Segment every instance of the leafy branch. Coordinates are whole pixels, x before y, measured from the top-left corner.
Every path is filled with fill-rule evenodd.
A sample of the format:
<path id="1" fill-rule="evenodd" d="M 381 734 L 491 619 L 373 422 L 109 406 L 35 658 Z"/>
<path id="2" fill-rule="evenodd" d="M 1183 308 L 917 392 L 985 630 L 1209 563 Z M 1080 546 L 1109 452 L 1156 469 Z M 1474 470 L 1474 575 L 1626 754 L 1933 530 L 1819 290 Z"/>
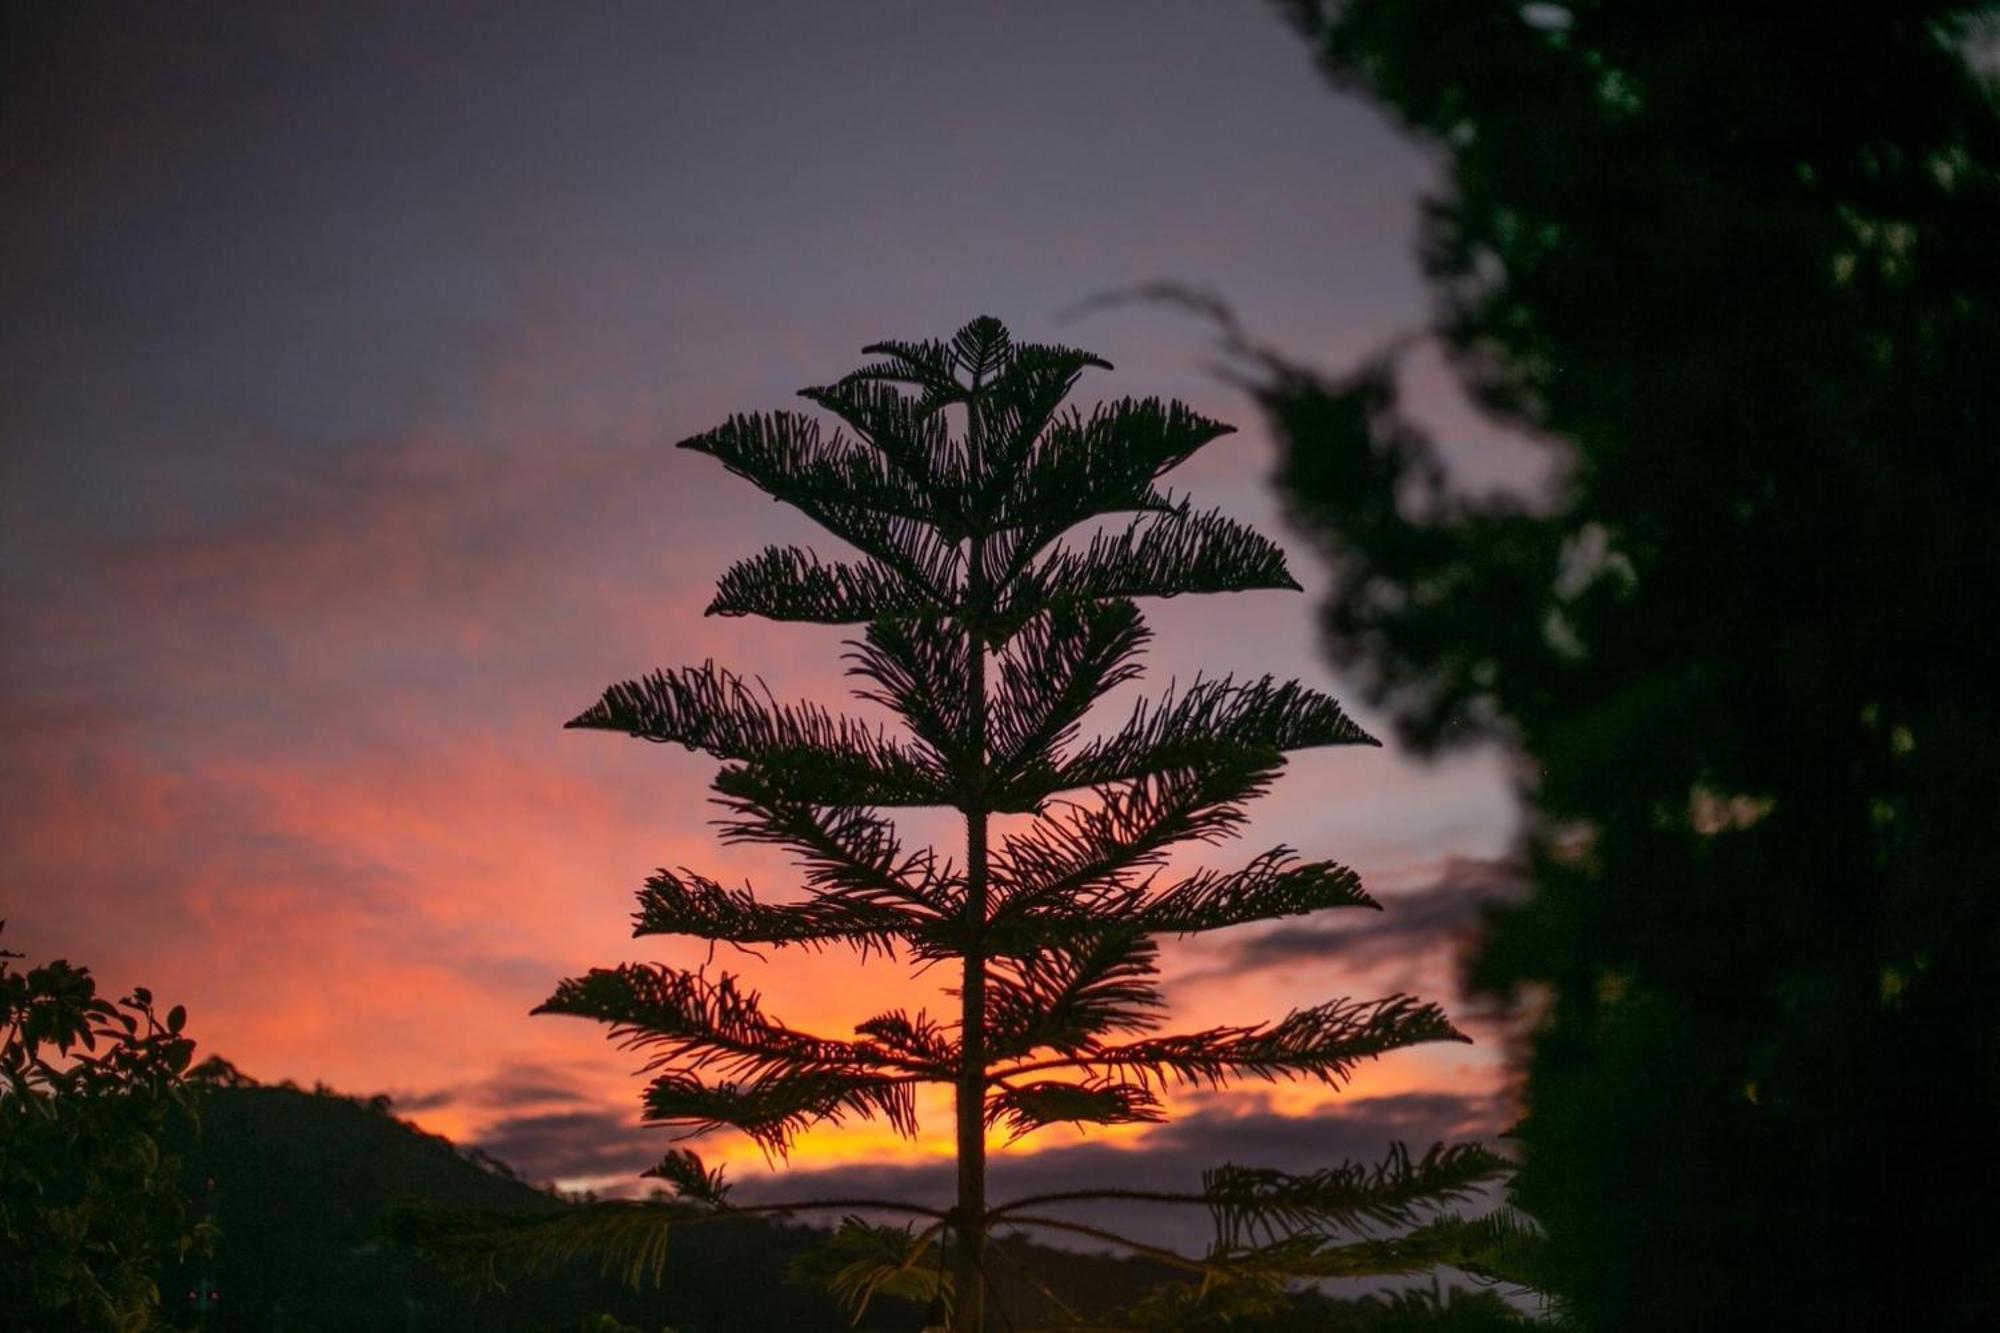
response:
<path id="1" fill-rule="evenodd" d="M 1146 1087 L 1168 1084 L 1203 1084 L 1214 1087 L 1242 1078 L 1309 1078 L 1332 1085 L 1343 1084 L 1360 1062 L 1413 1045 L 1439 1041 L 1467 1041 L 1436 1005 L 1400 995 L 1373 1001 L 1336 1000 L 1291 1012 L 1275 1022 L 1244 1026 L 1219 1026 L 1193 1033 L 1141 1039 L 1133 1042 L 1080 1044 L 1074 1054 L 997 1069 L 991 1077 L 1000 1081 L 1050 1069 L 1075 1068 L 1131 1079 Z"/>
<path id="2" fill-rule="evenodd" d="M 754 692 L 742 678 L 709 662 L 700 667 L 654 671 L 642 679 L 610 685 L 598 702 L 566 724 L 569 728 L 616 731 L 657 743 L 675 743 L 725 759 L 754 764 L 795 798 L 819 804 L 900 805 L 937 803 L 944 778 L 935 767 L 883 732 L 810 703 L 778 704 L 764 688 Z"/>

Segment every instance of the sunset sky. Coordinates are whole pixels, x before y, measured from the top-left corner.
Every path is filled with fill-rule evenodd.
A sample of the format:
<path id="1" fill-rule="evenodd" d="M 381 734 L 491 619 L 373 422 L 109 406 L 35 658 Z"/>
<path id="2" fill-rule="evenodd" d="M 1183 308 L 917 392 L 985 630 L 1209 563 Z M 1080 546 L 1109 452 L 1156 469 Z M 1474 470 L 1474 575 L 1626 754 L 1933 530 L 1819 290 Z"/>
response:
<path id="1" fill-rule="evenodd" d="M 560 977 L 629 958 L 699 963 L 701 944 L 628 938 L 632 892 L 654 866 L 688 866 L 783 897 L 790 877 L 782 856 L 714 843 L 703 756 L 559 727 L 614 679 L 708 658 L 764 677 L 780 696 L 840 697 L 839 630 L 702 618 L 714 575 L 768 540 L 832 540 L 674 442 L 736 411 L 792 406 L 795 388 L 837 378 L 873 339 L 943 335 L 978 313 L 1106 356 L 1085 395 L 1171 394 L 1241 427 L 1172 480 L 1286 542 L 1305 590 L 1153 605 L 1149 686 L 1199 671 L 1292 675 L 1347 697 L 1316 653 L 1311 613 L 1326 576 L 1277 514 L 1268 442 L 1249 402 L 1212 374 L 1208 331 L 1158 307 L 1066 314 L 1094 293 L 1162 279 L 1212 287 L 1264 340 L 1336 368 L 1425 318 L 1413 247 L 1431 162 L 1366 105 L 1323 84 L 1299 41 L 1257 3 L 1132 3 L 528 6 L 132 7 L 12 36 L 0 66 L 0 903 L 8 945 L 189 1006 L 191 1033 L 255 1077 L 390 1094 L 415 1122 L 572 1186 L 628 1183 L 667 1143 L 637 1126 L 635 1064 L 585 1022 L 527 1015 Z M 1357 922 L 1301 921 L 1168 946 L 1175 1024 L 1250 1020 L 1330 997 L 1414 988 L 1461 1012 L 1449 952 L 1515 827 L 1505 766 L 1490 753 L 1421 768 L 1389 748 L 1300 755 L 1241 841 L 1208 853 L 1230 867 L 1277 841 L 1355 865 L 1389 911 Z M 1191 1172 L 1221 1158 L 1295 1166 L 1506 1124 L 1495 1041 L 1386 1058 L 1339 1097 L 1298 1085 L 1178 1098 L 1179 1124 L 1091 1139 L 1045 1130 L 1010 1171 Z M 733 960 L 787 1022 L 832 1031 L 940 983 L 839 953 Z M 937 1113 L 917 1145 L 864 1125 L 814 1132 L 794 1152 L 794 1168 L 932 1180 L 950 1128 Z M 1471 485 L 1520 484 L 1534 457 L 1477 425 L 1420 357 L 1417 383 Z M 766 1170 L 753 1147 L 719 1138 L 702 1146 L 752 1178 Z"/>

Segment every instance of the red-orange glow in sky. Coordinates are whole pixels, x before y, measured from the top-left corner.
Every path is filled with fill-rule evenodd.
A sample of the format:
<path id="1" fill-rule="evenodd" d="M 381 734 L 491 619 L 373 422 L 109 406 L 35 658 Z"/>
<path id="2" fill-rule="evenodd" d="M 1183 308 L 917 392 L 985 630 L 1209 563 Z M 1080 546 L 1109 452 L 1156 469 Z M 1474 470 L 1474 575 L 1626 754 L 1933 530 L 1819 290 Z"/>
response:
<path id="1" fill-rule="evenodd" d="M 708 658 L 764 677 L 779 695 L 841 698 L 839 632 L 702 618 L 712 577 L 765 541 L 830 540 L 672 441 L 850 369 L 867 341 L 935 335 L 992 312 L 1025 337 L 1087 344 L 1119 367 L 1085 382 L 1088 395 L 1169 394 L 1241 427 L 1172 481 L 1288 542 L 1305 591 L 1155 605 L 1148 688 L 1201 672 L 1292 675 L 1344 696 L 1315 651 L 1312 609 L 1325 575 L 1279 517 L 1253 407 L 1207 371 L 1204 331 L 1157 309 L 1060 317 L 1093 292 L 1163 278 L 1210 284 L 1271 341 L 1336 367 L 1424 318 L 1413 231 L 1430 165 L 1364 106 L 1325 89 L 1284 27 L 1259 5 L 1145 5 L 898 8 L 891 26 L 846 7 L 678 6 L 611 14 L 251 11 L 227 23 L 136 10 L 128 23 L 51 27 L 0 117 L 0 293 L 10 314 L 0 335 L 0 914 L 31 959 L 62 955 L 189 1007 L 193 1034 L 254 1076 L 392 1094 L 416 1122 L 571 1184 L 625 1184 L 661 1140 L 637 1130 L 635 1064 L 587 1024 L 527 1015 L 562 976 L 629 958 L 701 963 L 700 943 L 629 939 L 631 893 L 653 867 L 686 865 L 783 896 L 790 874 L 781 856 L 714 842 L 704 758 L 559 727 L 615 678 Z M 1423 768 L 1391 749 L 1301 755 L 1238 843 L 1206 851 L 1226 866 L 1280 841 L 1357 866 L 1393 916 L 1471 859 L 1504 855 L 1515 819 L 1504 763 L 1488 753 Z M 1450 929 L 1387 950 L 1207 938 L 1168 946 L 1165 972 L 1176 1025 L 1247 1021 L 1334 996 L 1414 989 L 1456 1006 Z M 1358 1104 L 1492 1127 L 1501 1053 L 1492 1041 L 1402 1053 L 1367 1069 L 1343 1097 L 1293 1086 L 1181 1096 L 1175 1104 L 1215 1130 L 1325 1121 Z M 937 1001 L 944 979 L 834 953 L 733 960 L 788 1022 L 836 1031 L 889 1003 Z M 1529 454 L 1487 432 L 1419 365 L 1429 412 L 1475 485 L 1525 481 Z M 852 1124 L 806 1137 L 795 1166 L 896 1163 L 943 1151 Z M 709 1149 L 751 1175 L 765 1170 L 754 1148 L 718 1140 Z M 1161 1131 L 1123 1130 L 1102 1140 L 1146 1152 Z M 1073 1143 L 1052 1131 L 1011 1151 Z"/>

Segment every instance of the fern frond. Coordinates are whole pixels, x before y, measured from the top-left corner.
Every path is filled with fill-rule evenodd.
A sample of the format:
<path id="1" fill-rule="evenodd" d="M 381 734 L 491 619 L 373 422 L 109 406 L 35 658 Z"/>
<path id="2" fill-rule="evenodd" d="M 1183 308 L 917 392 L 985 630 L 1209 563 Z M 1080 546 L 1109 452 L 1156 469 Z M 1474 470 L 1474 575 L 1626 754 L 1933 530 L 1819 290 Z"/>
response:
<path id="1" fill-rule="evenodd" d="M 1299 862 L 1290 848 L 1280 847 L 1264 853 L 1238 872 L 1200 871 L 1145 902 L 1135 915 L 1136 925 L 1145 930 L 1182 935 L 1344 907 L 1380 908 L 1378 903 L 1363 890 L 1355 871 L 1330 861 Z"/>
<path id="2" fill-rule="evenodd" d="M 731 566 L 718 580 L 716 593 L 705 613 L 723 616 L 756 615 L 770 620 L 827 624 L 857 624 L 879 619 L 941 615 L 949 610 L 930 583 L 914 585 L 895 570 L 874 559 L 851 562 L 824 561 L 808 549 L 772 546 Z"/>
<path id="3" fill-rule="evenodd" d="M 725 1180 L 725 1167 L 708 1169 L 698 1154 L 689 1149 L 675 1148 L 667 1151 L 656 1165 L 642 1172 L 641 1177 L 661 1179 L 668 1184 L 677 1199 L 717 1210 L 725 1208 L 731 1187 Z"/>
<path id="4" fill-rule="evenodd" d="M 958 377 L 959 364 L 954 348 L 939 340 L 910 341 L 886 340 L 862 347 L 862 354 L 881 357 L 880 361 L 864 366 L 843 377 L 843 382 L 856 381 L 906 385 L 918 390 L 918 409 L 928 415 L 948 405 L 964 402 L 968 396 L 966 387 Z"/>
<path id="5" fill-rule="evenodd" d="M 836 717 L 815 703 L 779 704 L 765 691 L 755 691 L 740 677 L 709 662 L 700 667 L 656 671 L 641 679 L 611 685 L 596 704 L 566 724 L 569 728 L 617 731 L 658 743 L 673 743 L 758 767 L 767 782 L 781 787 L 792 799 L 832 805 L 932 805 L 945 801 L 944 776 L 921 755 L 852 718 Z"/>
<path id="6" fill-rule="evenodd" d="M 1111 929 L 1063 942 L 1032 956 L 996 959 L 986 978 L 989 1059 L 1004 1060 L 1049 1047 L 1070 1055 L 1089 1048 L 1100 1033 L 1144 1031 L 1156 1026 L 1163 1003 L 1155 983 L 1157 944 L 1128 929 Z"/>
<path id="7" fill-rule="evenodd" d="M 1000 1089 L 986 1098 L 986 1125 L 1006 1124 L 1012 1131 L 1010 1142 L 1055 1123 L 1108 1124 L 1159 1122 L 1166 1114 L 1152 1091 L 1135 1084 L 1106 1081 L 1079 1083 L 1044 1080 Z"/>
<path id="8" fill-rule="evenodd" d="M 1009 950 L 1036 938 L 1028 918 L 1035 913 L 1067 916 L 1128 906 L 1140 890 L 1137 878 L 1158 868 L 1170 846 L 1181 841 L 1215 842 L 1234 835 L 1246 819 L 1241 804 L 1264 791 L 1274 774 L 1271 768 L 1221 766 L 1155 774 L 1124 786 L 1098 789 L 1094 804 L 1060 801 L 1029 833 L 1006 836 L 990 855 L 992 906 L 988 923 L 996 949 Z"/>
<path id="9" fill-rule="evenodd" d="M 680 441 L 677 447 L 710 456 L 772 497 L 794 505 L 842 538 L 868 550 L 853 534 L 866 528 L 862 515 L 886 515 L 920 519 L 929 517 L 928 495 L 916 480 L 893 467 L 887 455 L 838 434 L 823 439 L 818 421 L 798 413 L 735 414 L 721 426 Z"/>
<path id="10" fill-rule="evenodd" d="M 734 765 L 718 772 L 713 784 L 730 816 L 720 822 L 722 840 L 732 843 L 761 843 L 782 846 L 793 852 L 804 872 L 807 886 L 824 897 L 861 906 L 905 911 L 913 928 L 906 938 L 922 939 L 922 929 L 957 916 L 963 887 L 928 847 L 905 855 L 893 824 L 866 807 L 815 807 L 778 794 L 761 771 Z"/>
<path id="11" fill-rule="evenodd" d="M 949 345 L 954 366 L 976 385 L 992 378 L 1012 355 L 1013 345 L 1010 333 L 1000 321 L 990 316 L 980 316 L 968 322 L 955 333 Z"/>
<path id="12" fill-rule="evenodd" d="M 1286 752 L 1322 746 L 1379 744 L 1348 717 L 1334 700 L 1295 681 L 1278 683 L 1268 676 L 1241 685 L 1228 678 L 1196 681 L 1178 695 L 1171 691 L 1157 703 L 1141 700 L 1124 726 L 1115 734 L 1089 744 L 1057 769 L 1056 780 L 1065 788 L 1120 782 L 1166 770 L 1234 763 L 1268 764 Z"/>
<path id="13" fill-rule="evenodd" d="M 963 442 L 951 435 L 946 418 L 887 382 L 851 377 L 834 384 L 801 390 L 801 396 L 834 414 L 924 498 L 926 511 L 946 540 L 958 541 L 968 534 L 966 519 L 970 473 Z"/>
<path id="14" fill-rule="evenodd" d="M 1428 1271 L 1447 1261 L 1453 1250 L 1451 1246 L 1421 1229 L 1404 1237 L 1331 1243 L 1316 1235 L 1285 1236 L 1262 1245 L 1208 1256 L 1219 1281 L 1265 1284 L 1290 1282 L 1311 1278 L 1350 1278 L 1404 1276 Z"/>
<path id="15" fill-rule="evenodd" d="M 1299 862 L 1291 849 L 1282 846 L 1263 853 L 1244 868 L 1231 872 L 1203 869 L 1163 891 L 1149 894 L 1136 889 L 1117 898 L 1119 919 L 1148 933 L 1186 935 L 1342 907 L 1380 908 L 1361 887 L 1359 877 L 1353 870 L 1329 861 Z M 1060 900 L 1025 910 L 1033 931 L 1058 939 L 1068 933 L 1101 930 L 1104 912 Z"/>
<path id="16" fill-rule="evenodd" d="M 1014 633 L 1030 617 L 1049 607 L 1097 600 L 1271 589 L 1299 589 L 1290 575 L 1281 549 L 1267 538 L 1216 511 L 1193 512 L 1183 507 L 1170 514 L 1143 515 L 1117 534 L 1099 533 L 1081 550 L 1058 545 L 1035 567 L 1008 581 L 993 632 L 997 640 Z"/>
<path id="17" fill-rule="evenodd" d="M 1509 1173 L 1512 1164 L 1477 1144 L 1436 1145 L 1417 1159 L 1399 1141 L 1378 1164 L 1348 1162 L 1303 1175 L 1228 1164 L 1203 1172 L 1203 1191 L 1215 1222 L 1218 1247 L 1237 1248 L 1297 1234 L 1412 1227 Z"/>
<path id="18" fill-rule="evenodd" d="M 971 669 L 972 640 L 948 624 L 934 620 L 877 621 L 869 626 L 863 641 L 847 643 L 848 674 L 868 683 L 855 691 L 857 696 L 895 712 L 933 756 L 937 769 L 953 775 L 955 791 L 963 792 L 975 784 L 983 749 L 973 733 L 972 716 L 964 683 Z"/>
<path id="19" fill-rule="evenodd" d="M 1279 1238 L 1262 1245 L 1210 1256 L 1220 1271 L 1231 1276 L 1255 1276 L 1293 1280 L 1411 1275 L 1447 1266 L 1470 1272 L 1478 1262 L 1478 1233 L 1458 1217 L 1439 1217 L 1400 1236 L 1376 1239 L 1341 1240 L 1310 1233 Z"/>
<path id="20" fill-rule="evenodd" d="M 1088 416 L 1074 412 L 1050 420 L 1040 441 L 1001 499 L 995 526 L 1025 532 L 1019 558 L 1031 558 L 1050 540 L 1081 521 L 1120 512 L 1178 512 L 1154 487 L 1155 480 L 1234 428 L 1195 413 L 1181 403 L 1148 399 L 1126 399 L 1098 406 Z"/>
<path id="21" fill-rule="evenodd" d="M 608 1024 L 611 1038 L 624 1049 L 648 1052 L 642 1072 L 713 1069 L 723 1075 L 755 1080 L 811 1079 L 844 1080 L 842 1087 L 927 1072 L 879 1048 L 817 1036 L 793 1029 L 764 1013 L 757 992 L 741 990 L 727 972 L 713 981 L 701 974 L 654 964 L 629 964 L 562 981 L 552 996 L 532 1012 L 582 1017 Z M 883 1110 L 895 1120 L 901 1114 L 887 1105 Z"/>
<path id="22" fill-rule="evenodd" d="M 662 868 L 649 878 L 639 894 L 639 909 L 634 915 L 634 936 L 677 934 L 742 945 L 755 944 L 816 946 L 844 942 L 866 952 L 874 948 L 889 952 L 908 924 L 902 912 L 875 903 L 822 897 L 798 904 L 776 905 L 758 902 L 751 889 L 728 889 L 709 878 L 684 870 L 677 874 Z"/>
<path id="23" fill-rule="evenodd" d="M 1439 1231 L 1451 1232 L 1460 1249 L 1451 1266 L 1479 1278 L 1543 1292 L 1555 1291 L 1560 1280 L 1551 1264 L 1547 1234 L 1527 1215 L 1511 1207 L 1502 1207 L 1478 1217 L 1450 1217 L 1438 1219 Z"/>
<path id="24" fill-rule="evenodd" d="M 1066 346 L 1029 344 L 1016 347 L 984 387 L 977 401 L 987 467 L 981 490 L 982 531 L 988 534 L 1008 525 L 1000 516 L 1005 494 L 1029 468 L 1030 457 L 1085 368 L 1111 369 L 1109 363 L 1088 352 Z"/>
<path id="25" fill-rule="evenodd" d="M 1276 1022 L 1236 1027 L 1217 1027 L 1194 1033 L 1144 1039 L 1116 1045 L 1094 1044 L 1066 1063 L 1150 1085 L 1171 1082 L 1219 1086 L 1237 1078 L 1311 1078 L 1334 1086 L 1344 1083 L 1358 1064 L 1396 1049 L 1436 1041 L 1467 1041 L 1437 1006 L 1400 995 L 1374 1001 L 1338 1000 L 1292 1012 Z"/>
<path id="26" fill-rule="evenodd" d="M 960 1058 L 960 1048 L 956 1040 L 948 1036 L 945 1026 L 922 1010 L 913 1015 L 898 1008 L 873 1017 L 855 1026 L 857 1034 L 871 1040 L 894 1058 L 914 1065 L 929 1066 L 942 1073 L 949 1073 Z"/>
<path id="27" fill-rule="evenodd" d="M 952 1284 L 937 1251 L 943 1227 L 934 1223 L 920 1232 L 913 1231 L 914 1224 L 899 1228 L 868 1223 L 850 1215 L 830 1237 L 790 1261 L 789 1278 L 828 1291 L 852 1312 L 857 1325 L 877 1295 L 929 1303 L 942 1295 L 948 1311 Z"/>
<path id="28" fill-rule="evenodd" d="M 913 1137 L 917 1129 L 914 1095 L 910 1081 L 863 1072 L 828 1068 L 770 1073 L 750 1080 L 707 1083 L 687 1072 L 669 1071 L 656 1076 L 641 1099 L 647 1123 L 679 1128 L 691 1136 L 726 1127 L 740 1130 L 768 1154 L 785 1157 L 796 1134 L 817 1123 L 841 1123 L 850 1114 L 866 1118 L 882 1117 L 903 1137 Z"/>
<path id="29" fill-rule="evenodd" d="M 1040 793 L 1048 791 L 1057 749 L 1070 741 L 1087 710 L 1106 693 L 1139 676 L 1137 658 L 1151 636 L 1135 604 L 1128 601 L 1109 601 L 1053 610 L 1029 621 L 996 656 L 989 724 L 988 782 L 998 794 L 1020 784 L 1022 794 L 996 795 L 994 808 L 1032 808 Z"/>
<path id="30" fill-rule="evenodd" d="M 936 530 L 930 487 L 892 468 L 881 454 L 838 436 L 823 441 L 816 421 L 792 412 L 759 416 L 739 415 L 715 430 L 682 441 L 679 447 L 712 456 L 774 498 L 790 504 L 903 580 L 907 588 L 937 604 L 953 601 L 961 560 L 955 545 Z"/>

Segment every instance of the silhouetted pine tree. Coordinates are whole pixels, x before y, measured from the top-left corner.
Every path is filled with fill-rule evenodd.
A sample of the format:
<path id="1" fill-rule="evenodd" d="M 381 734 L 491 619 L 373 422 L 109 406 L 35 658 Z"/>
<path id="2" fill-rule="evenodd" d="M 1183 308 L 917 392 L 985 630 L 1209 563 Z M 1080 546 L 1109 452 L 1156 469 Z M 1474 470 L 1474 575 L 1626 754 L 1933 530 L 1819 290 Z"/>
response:
<path id="1" fill-rule="evenodd" d="M 1331 699 L 1292 682 L 1203 680 L 1140 706 L 1111 734 L 1084 741 L 1078 730 L 1093 702 L 1134 676 L 1148 633 L 1134 598 L 1295 587 L 1278 546 L 1246 527 L 1159 489 L 1159 477 L 1231 429 L 1175 402 L 1124 399 L 1083 414 L 1062 406 L 1083 370 L 1107 363 L 1071 347 L 1015 345 L 999 322 L 982 317 L 945 342 L 876 344 L 877 362 L 803 396 L 844 423 L 851 436 L 800 414 L 742 415 L 684 443 L 803 512 L 860 554 L 838 562 L 798 548 L 768 548 L 725 572 L 709 614 L 863 626 L 848 655 L 859 696 L 890 709 L 908 728 L 902 737 L 808 703 L 777 703 L 761 685 L 706 663 L 615 685 L 569 726 L 686 745 L 725 761 L 714 782 L 727 840 L 787 847 L 803 867 L 805 896 L 777 904 L 694 873 L 659 871 L 640 892 L 636 935 L 677 934 L 743 946 L 848 945 L 950 967 L 958 983 L 955 1017 L 891 1010 L 859 1024 L 852 1040 L 814 1035 L 778 1023 L 735 978 L 634 963 L 563 982 L 539 1012 L 594 1018 L 648 1058 L 645 1120 L 695 1133 L 733 1127 L 779 1155 L 806 1126 L 875 1116 L 914 1136 L 919 1083 L 956 1089 L 957 1206 L 945 1211 L 887 1199 L 804 1200 L 785 1206 L 904 1212 L 922 1219 L 921 1230 L 847 1226 L 827 1273 L 856 1301 L 883 1292 L 957 1299 L 954 1328 L 982 1327 L 984 1236 L 994 1223 L 1078 1233 L 1160 1256 L 1165 1253 L 1060 1216 L 1061 1204 L 1109 1197 L 1210 1207 L 1219 1227 L 1211 1254 L 1177 1261 L 1203 1281 L 1271 1286 L 1297 1275 L 1408 1271 L 1467 1257 L 1478 1235 L 1433 1211 L 1497 1171 L 1492 1155 L 1466 1147 L 1295 1177 L 1223 1166 L 1190 1193 L 1082 1191 L 988 1204 L 987 1133 L 1000 1126 L 1016 1138 L 1056 1122 L 1111 1124 L 1160 1120 L 1163 1086 L 1286 1077 L 1340 1084 L 1361 1060 L 1416 1043 L 1463 1039 L 1436 1006 L 1407 997 L 1331 1001 L 1266 1022 L 1161 1036 L 1156 939 L 1329 909 L 1374 906 L 1350 869 L 1275 847 L 1234 872 L 1206 871 L 1163 885 L 1168 848 L 1233 835 L 1292 749 L 1374 743 Z M 636 1262 L 658 1254 L 660 1220 L 690 1213 L 609 1203 L 516 1239 L 523 1246 L 623 1246 Z M 905 849 L 883 809 L 944 806 L 964 813 L 964 855 Z M 730 1210 L 721 1176 L 678 1149 L 652 1171 L 700 1209 Z M 1026 831 L 994 837 L 993 815 L 1035 815 Z M 1402 1229 L 1433 1219 L 1401 1239 L 1358 1238 L 1370 1223 Z M 1063 535 L 1109 516 L 1128 517 L 1084 539 Z"/>

